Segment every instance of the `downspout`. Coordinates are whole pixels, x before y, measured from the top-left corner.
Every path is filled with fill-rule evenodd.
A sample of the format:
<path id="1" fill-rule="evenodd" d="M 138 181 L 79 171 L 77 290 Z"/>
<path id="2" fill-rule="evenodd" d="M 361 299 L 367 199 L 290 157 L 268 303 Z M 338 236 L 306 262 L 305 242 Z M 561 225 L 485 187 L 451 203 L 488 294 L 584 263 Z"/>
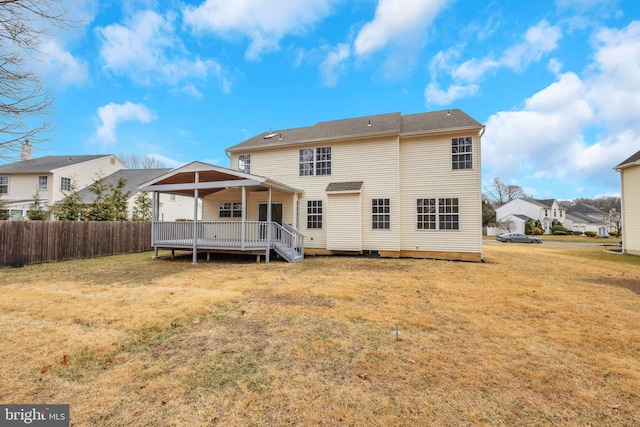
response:
<path id="1" fill-rule="evenodd" d="M 193 254 L 192 263 L 197 265 L 197 230 L 198 222 L 197 224 L 198 202 L 199 194 L 198 190 L 199 176 L 199 172 L 196 171 L 195 174 L 194 197 L 194 207 L 193 230 Z"/>
<path id="2" fill-rule="evenodd" d="M 620 224 L 622 224 L 622 228 L 621 253 L 625 255 L 625 251 L 626 233 L 626 229 L 624 221 L 624 193 L 623 195 L 624 185 L 623 186 L 624 177 L 623 170 L 621 169 L 616 170 L 620 173 L 620 190 L 621 198 L 620 196 L 621 201 L 620 214 Z"/>

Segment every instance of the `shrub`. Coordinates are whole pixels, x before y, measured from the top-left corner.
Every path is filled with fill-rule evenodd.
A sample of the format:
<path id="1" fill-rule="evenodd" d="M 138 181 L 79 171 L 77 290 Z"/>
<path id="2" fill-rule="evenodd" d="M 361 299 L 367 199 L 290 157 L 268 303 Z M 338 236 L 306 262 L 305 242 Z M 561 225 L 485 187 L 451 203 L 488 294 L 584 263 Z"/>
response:
<path id="1" fill-rule="evenodd" d="M 594 237 L 598 234 L 596 232 L 592 231 L 585 231 L 584 234 L 589 237 Z"/>
<path id="2" fill-rule="evenodd" d="M 552 226 L 552 231 L 555 235 L 556 233 L 556 231 L 560 231 L 564 232 L 565 235 L 567 231 L 565 227 L 559 224 Z"/>
<path id="3" fill-rule="evenodd" d="M 621 233 L 619 232 L 614 231 L 612 232 L 607 233 L 612 237 L 620 237 Z"/>
<path id="4" fill-rule="evenodd" d="M 565 231 L 561 230 L 557 230 L 553 231 L 553 234 L 556 235 L 565 235 L 569 234 Z"/>
<path id="5" fill-rule="evenodd" d="M 542 235 L 543 233 L 541 228 L 539 227 L 534 227 L 534 235 Z"/>
<path id="6" fill-rule="evenodd" d="M 574 230 L 573 233 L 573 235 L 579 236 L 583 234 L 583 232 L 579 230 Z"/>

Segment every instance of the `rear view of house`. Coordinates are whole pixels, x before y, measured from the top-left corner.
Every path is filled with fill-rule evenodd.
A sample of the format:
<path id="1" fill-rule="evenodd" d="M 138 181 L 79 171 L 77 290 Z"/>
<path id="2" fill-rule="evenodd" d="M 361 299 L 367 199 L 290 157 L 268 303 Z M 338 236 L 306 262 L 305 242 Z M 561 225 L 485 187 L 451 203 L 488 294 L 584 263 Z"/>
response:
<path id="1" fill-rule="evenodd" d="M 304 252 L 313 254 L 368 253 L 391 257 L 422 257 L 477 261 L 482 259 L 480 146 L 484 126 L 460 110 L 446 110 L 405 116 L 395 113 L 317 123 L 313 126 L 264 132 L 227 149 L 232 167 L 227 169 L 195 162 L 142 186 L 143 191 L 176 192 L 202 198 L 202 227 L 212 227 L 208 244 L 212 247 L 220 246 L 221 223 L 241 223 L 242 239 L 228 239 L 246 243 L 248 237 L 268 232 L 258 225 L 262 222 L 272 223 L 303 236 Z M 251 231 L 245 227 L 252 221 L 258 224 Z M 281 236 L 283 232 L 274 230 L 272 236 Z"/>

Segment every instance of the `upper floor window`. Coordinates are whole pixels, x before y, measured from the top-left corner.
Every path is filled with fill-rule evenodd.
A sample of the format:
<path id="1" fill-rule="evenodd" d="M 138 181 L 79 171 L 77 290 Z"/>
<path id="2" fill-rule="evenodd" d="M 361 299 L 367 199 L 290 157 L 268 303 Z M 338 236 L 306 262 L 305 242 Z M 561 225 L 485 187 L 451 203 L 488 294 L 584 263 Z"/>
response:
<path id="1" fill-rule="evenodd" d="M 390 199 L 386 198 L 379 199 L 372 199 L 372 229 L 390 229 Z"/>
<path id="2" fill-rule="evenodd" d="M 461 169 L 473 169 L 472 152 L 472 137 L 463 137 L 461 138 L 452 138 L 452 169 L 456 170 Z"/>
<path id="3" fill-rule="evenodd" d="M 311 201 L 307 201 L 307 229 L 322 229 L 323 225 L 322 204 L 322 200 L 315 200 Z"/>
<path id="4" fill-rule="evenodd" d="M 314 148 L 302 149 L 299 150 L 299 176 L 308 176 L 331 175 L 331 147 L 320 147 L 313 149 Z"/>
<path id="5" fill-rule="evenodd" d="M 426 198 L 424 199 L 417 199 L 417 229 L 442 230 L 458 230 L 460 225 L 459 222 L 459 198 Z"/>
<path id="6" fill-rule="evenodd" d="M 251 173 L 250 171 L 250 167 L 251 159 L 249 154 L 245 154 L 243 155 L 239 155 L 238 158 L 238 171 L 244 172 L 247 173 Z"/>
<path id="7" fill-rule="evenodd" d="M 9 180 L 9 176 L 3 175 L 5 176 L 0 176 L 0 194 L 8 194 Z"/>
<path id="8" fill-rule="evenodd" d="M 47 190 L 48 188 L 48 177 L 46 176 L 39 176 L 38 179 L 38 190 Z"/>
<path id="9" fill-rule="evenodd" d="M 238 202 L 220 202 L 219 217 L 222 218 L 237 218 L 242 216 L 242 203 Z"/>
<path id="10" fill-rule="evenodd" d="M 71 178 L 65 177 L 61 177 L 61 190 L 64 191 L 71 191 Z"/>

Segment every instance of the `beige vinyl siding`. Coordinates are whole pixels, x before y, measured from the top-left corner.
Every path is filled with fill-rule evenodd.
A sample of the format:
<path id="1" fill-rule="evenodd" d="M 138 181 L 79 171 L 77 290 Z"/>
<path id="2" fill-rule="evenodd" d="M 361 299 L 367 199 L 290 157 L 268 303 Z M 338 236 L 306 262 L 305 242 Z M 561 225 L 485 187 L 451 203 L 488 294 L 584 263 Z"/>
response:
<path id="1" fill-rule="evenodd" d="M 395 251 L 399 250 L 398 242 L 399 226 L 398 161 L 398 136 L 387 136 L 374 138 L 302 144 L 292 146 L 232 153 L 230 161 L 232 168 L 237 169 L 238 154 L 251 154 L 251 173 L 267 177 L 305 191 L 300 200 L 300 230 L 305 236 L 305 247 L 326 249 L 327 245 L 327 229 L 306 229 L 306 200 L 322 200 L 325 207 L 328 203 L 326 188 L 330 182 L 363 181 L 361 214 L 362 236 L 362 250 L 382 250 Z M 332 174 L 319 176 L 299 176 L 299 148 L 332 147 Z M 391 230 L 371 230 L 371 202 L 372 198 L 389 198 L 391 203 Z"/>
<path id="2" fill-rule="evenodd" d="M 202 218 L 206 221 L 240 221 L 241 217 L 229 218 L 220 218 L 219 213 L 219 208 L 220 202 L 242 202 L 242 191 L 239 187 L 231 189 L 218 192 L 203 199 L 203 208 Z M 266 203 L 268 199 L 268 191 L 252 191 L 247 188 L 246 195 L 246 221 L 258 221 L 259 217 L 258 206 L 261 203 Z M 283 204 L 283 223 L 294 224 L 294 220 L 293 216 L 294 210 L 294 203 L 292 195 L 283 193 L 276 191 L 272 191 L 272 204 L 279 203 Z"/>
<path id="3" fill-rule="evenodd" d="M 478 134 L 476 132 L 412 138 L 403 138 L 400 142 L 400 183 L 401 195 L 400 204 L 402 228 L 400 242 L 401 250 L 410 251 L 461 252 L 482 253 L 481 216 L 480 161 L 480 150 Z M 459 198 L 459 230 L 427 230 L 417 229 L 416 218 L 416 206 L 418 198 Z M 451 137 L 473 136 L 473 170 L 452 170 L 451 151 Z"/>
<path id="4" fill-rule="evenodd" d="M 624 251 L 630 254 L 640 255 L 640 166 L 634 166 L 622 170 L 622 188 L 623 210 L 623 239 Z"/>
<path id="5" fill-rule="evenodd" d="M 330 194 L 328 197 L 329 202 L 326 210 L 327 250 L 344 251 L 362 251 L 361 200 L 360 193 L 350 193 L 348 194 Z"/>

